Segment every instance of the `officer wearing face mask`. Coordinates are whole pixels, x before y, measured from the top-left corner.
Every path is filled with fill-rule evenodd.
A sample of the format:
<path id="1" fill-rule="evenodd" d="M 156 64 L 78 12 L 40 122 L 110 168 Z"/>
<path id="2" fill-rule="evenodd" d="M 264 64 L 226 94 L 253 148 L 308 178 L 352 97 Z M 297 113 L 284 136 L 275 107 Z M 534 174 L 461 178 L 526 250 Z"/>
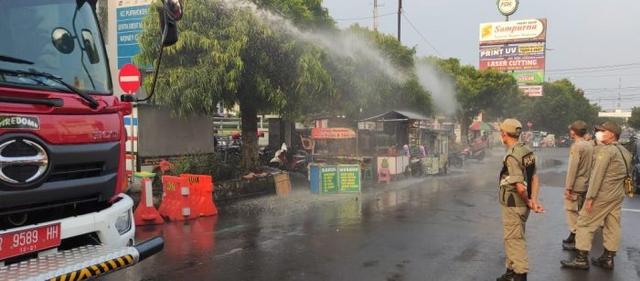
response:
<path id="1" fill-rule="evenodd" d="M 594 232 L 603 225 L 603 240 L 604 252 L 599 258 L 591 260 L 594 265 L 610 270 L 614 268 L 614 258 L 620 244 L 621 230 L 620 220 L 622 205 L 625 194 L 624 182 L 630 171 L 632 155 L 623 147 L 617 143 L 622 130 L 619 125 L 613 122 L 606 122 L 596 126 L 596 138 L 600 144 L 596 151 L 585 202 L 578 216 L 575 246 L 577 253 L 576 257 L 572 260 L 561 261 L 562 267 L 581 269 L 589 269 L 588 253 L 591 249 Z"/>

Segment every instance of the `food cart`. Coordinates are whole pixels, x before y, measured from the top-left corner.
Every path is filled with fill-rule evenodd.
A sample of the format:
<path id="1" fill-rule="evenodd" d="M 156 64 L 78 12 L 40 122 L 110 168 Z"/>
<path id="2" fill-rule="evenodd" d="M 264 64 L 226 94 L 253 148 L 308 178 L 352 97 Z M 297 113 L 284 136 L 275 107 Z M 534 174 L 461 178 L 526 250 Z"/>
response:
<path id="1" fill-rule="evenodd" d="M 335 193 L 356 193 L 361 191 L 361 171 L 360 160 L 357 156 L 357 143 L 356 134 L 354 130 L 347 128 L 312 128 L 310 138 L 313 161 L 310 165 L 309 170 L 309 177 L 312 193 L 320 194 Z"/>
<path id="2" fill-rule="evenodd" d="M 376 170 L 384 169 L 389 171 L 392 177 L 407 173 L 413 168 L 412 162 L 418 160 L 422 163 L 418 169 L 422 169 L 421 174 L 432 174 L 445 173 L 448 163 L 448 141 L 450 134 L 449 130 L 440 129 L 437 120 L 412 112 L 395 110 L 361 120 L 358 125 L 358 147 L 361 154 L 376 156 Z"/>
<path id="3" fill-rule="evenodd" d="M 424 145 L 429 148 L 426 159 L 423 163 L 424 173 L 428 175 L 446 174 L 448 171 L 448 166 L 449 144 L 450 133 L 448 130 L 436 129 L 425 129 L 423 132 L 424 136 L 423 141 Z"/>

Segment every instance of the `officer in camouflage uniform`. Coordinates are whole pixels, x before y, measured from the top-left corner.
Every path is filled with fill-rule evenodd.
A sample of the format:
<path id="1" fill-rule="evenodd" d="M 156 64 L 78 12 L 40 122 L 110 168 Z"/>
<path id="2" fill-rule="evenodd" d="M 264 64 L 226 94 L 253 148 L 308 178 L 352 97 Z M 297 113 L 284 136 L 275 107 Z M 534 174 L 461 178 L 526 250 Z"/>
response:
<path id="1" fill-rule="evenodd" d="M 522 128 L 521 122 L 514 119 L 507 119 L 500 126 L 502 141 L 507 148 L 507 154 L 504 159 L 503 167 L 500 173 L 500 180 L 498 197 L 501 205 L 504 244 L 506 257 L 506 273 L 497 279 L 497 281 L 518 281 L 527 280 L 527 274 L 529 270 L 525 234 L 525 227 L 530 211 L 543 212 L 544 208 L 538 202 L 538 179 L 536 173 L 535 156 L 530 149 L 518 141 Z"/>
<path id="2" fill-rule="evenodd" d="M 601 257 L 591 260 L 594 265 L 607 269 L 614 269 L 614 258 L 620 244 L 621 228 L 620 222 L 622 205 L 625 194 L 624 180 L 630 172 L 632 155 L 617 142 L 621 132 L 620 126 L 612 122 L 606 122 L 596 127 L 596 137 L 600 144 L 596 150 L 596 155 L 589 181 L 589 186 L 584 205 L 580 212 L 577 224 L 576 241 L 577 256 L 572 260 L 567 260 L 560 262 L 564 267 L 582 269 L 589 269 L 588 253 L 591 249 L 594 232 L 603 225 L 603 241 L 604 251 Z"/>
<path id="3" fill-rule="evenodd" d="M 571 137 L 574 141 L 571 147 L 565 183 L 564 202 L 567 220 L 570 232 L 569 237 L 563 241 L 563 249 L 568 250 L 575 250 L 575 239 L 576 225 L 578 217 L 578 213 L 582 206 L 585 200 L 591 168 L 593 161 L 593 144 L 585 140 L 584 137 L 587 131 L 587 126 L 585 122 L 579 120 L 572 123 L 569 127 Z"/>

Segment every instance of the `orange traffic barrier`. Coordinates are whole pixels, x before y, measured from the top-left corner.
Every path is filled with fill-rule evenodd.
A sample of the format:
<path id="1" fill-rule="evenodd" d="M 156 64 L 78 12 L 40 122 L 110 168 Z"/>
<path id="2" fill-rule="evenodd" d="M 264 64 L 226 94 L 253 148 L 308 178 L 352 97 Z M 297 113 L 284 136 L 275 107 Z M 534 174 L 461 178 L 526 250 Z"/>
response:
<path id="1" fill-rule="evenodd" d="M 388 184 L 391 180 L 390 170 L 387 168 L 379 168 L 378 171 L 378 183 L 385 182 Z"/>
<path id="2" fill-rule="evenodd" d="M 160 214 L 164 217 L 171 221 L 181 221 L 196 218 L 197 214 L 192 211 L 190 199 L 191 195 L 191 189 L 186 178 L 171 176 L 162 176 L 163 188 L 163 199 L 160 208 Z"/>
<path id="3" fill-rule="evenodd" d="M 207 175 L 183 174 L 180 176 L 185 179 L 189 183 L 192 192 L 190 202 L 192 209 L 196 216 L 212 216 L 217 215 L 218 211 L 213 200 L 214 183 L 212 177 Z"/>
<path id="4" fill-rule="evenodd" d="M 153 203 L 152 181 L 146 174 L 142 175 L 135 174 L 139 177 L 143 177 L 141 181 L 141 196 L 140 201 L 134 213 L 134 220 L 136 226 L 146 225 L 150 225 L 163 224 L 164 222 L 158 211 L 155 207 Z"/>

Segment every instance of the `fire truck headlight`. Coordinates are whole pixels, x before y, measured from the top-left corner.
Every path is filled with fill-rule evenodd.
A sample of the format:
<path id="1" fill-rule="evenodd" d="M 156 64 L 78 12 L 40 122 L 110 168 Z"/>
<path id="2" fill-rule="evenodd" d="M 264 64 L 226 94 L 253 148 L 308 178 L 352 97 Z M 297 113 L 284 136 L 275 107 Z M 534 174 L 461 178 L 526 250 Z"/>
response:
<path id="1" fill-rule="evenodd" d="M 132 222 L 131 215 L 129 211 L 127 211 L 123 213 L 116 219 L 115 226 L 119 234 L 122 235 L 130 231 L 132 227 Z"/>

